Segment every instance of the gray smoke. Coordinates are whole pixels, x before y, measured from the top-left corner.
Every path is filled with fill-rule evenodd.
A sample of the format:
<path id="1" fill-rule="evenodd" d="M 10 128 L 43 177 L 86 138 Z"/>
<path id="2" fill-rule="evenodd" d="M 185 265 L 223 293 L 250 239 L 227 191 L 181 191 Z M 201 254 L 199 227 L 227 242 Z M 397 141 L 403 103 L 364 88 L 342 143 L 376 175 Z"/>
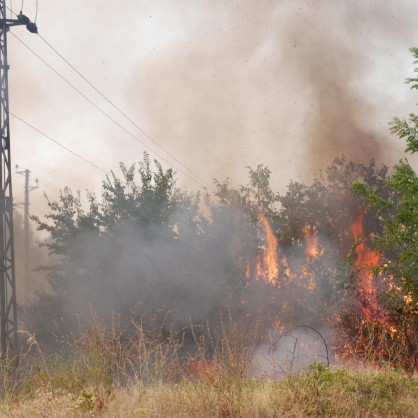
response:
<path id="1" fill-rule="evenodd" d="M 290 179 L 307 181 L 318 175 L 318 169 L 327 165 L 335 156 L 343 154 L 355 160 L 367 161 L 372 157 L 390 164 L 398 159 L 403 149 L 388 133 L 387 124 L 394 115 L 406 114 L 415 102 L 401 82 L 411 73 L 411 60 L 408 49 L 417 39 L 415 18 L 418 12 L 416 1 L 406 0 L 382 4 L 379 0 L 339 2 L 329 0 L 223 1 L 160 0 L 145 3 L 129 0 L 113 5 L 96 0 L 76 0 L 70 4 L 44 0 L 39 6 L 38 23 L 41 33 L 106 94 L 129 113 L 157 141 L 208 183 L 215 177 L 221 179 L 229 177 L 234 184 L 242 184 L 246 178 L 246 167 L 263 163 L 271 168 L 274 185 L 283 190 Z M 106 169 L 115 168 L 120 160 L 130 164 L 142 153 L 142 147 L 115 127 L 53 74 L 10 36 L 11 99 L 14 112 Z M 13 120 L 13 160 L 51 180 L 60 187 L 97 190 L 103 175 Z M 13 31 L 86 93 L 92 93 L 39 39 L 19 27 Z M 25 5 L 28 16 L 34 18 L 34 5 Z M 190 186 L 191 180 L 180 173 L 181 183 Z M 100 105 L 106 105 L 93 94 L 92 98 Z M 163 151 L 158 153 L 177 166 Z"/>
<path id="2" fill-rule="evenodd" d="M 231 212 L 224 216 L 218 216 L 216 223 L 206 228 L 202 237 L 193 224 L 181 226 L 181 233 L 176 239 L 165 225 L 150 224 L 143 228 L 133 225 L 121 228 L 105 237 L 92 233 L 87 233 L 77 238 L 69 247 L 70 263 L 64 263 L 58 274 L 52 277 L 58 291 L 53 297 L 55 304 L 52 308 L 46 302 L 50 296 L 40 295 L 40 303 L 35 304 L 44 316 L 57 319 L 62 318 L 72 321 L 77 314 L 82 323 L 87 322 L 93 311 L 107 322 L 113 314 L 120 315 L 125 322 L 131 319 L 146 318 L 146 327 L 161 326 L 167 317 L 168 325 L 180 328 L 195 323 L 204 323 L 216 320 L 221 312 L 228 308 L 237 309 L 241 302 L 240 295 L 246 284 L 243 274 L 240 255 L 243 239 L 231 221 Z M 190 214 L 178 211 L 169 223 L 176 223 L 179 217 L 183 218 Z"/>
<path id="3" fill-rule="evenodd" d="M 326 339 L 331 339 L 332 335 L 332 331 L 327 329 L 323 336 L 320 331 L 313 328 L 301 326 L 288 331 L 282 334 L 276 333 L 269 344 L 265 343 L 257 347 L 254 358 L 254 370 L 256 375 L 263 377 L 278 379 L 283 379 L 290 375 L 300 374 L 305 371 L 307 367 L 316 363 L 331 364 L 333 361 L 333 354 L 331 349 L 327 344 Z"/>
<path id="4" fill-rule="evenodd" d="M 416 39 L 417 5 L 407 0 L 385 5 L 378 1 L 335 2 L 330 0 L 234 1 L 156 1 L 150 6 L 127 0 L 114 18 L 115 10 L 101 1 L 78 2 L 85 14 L 62 20 L 56 31 L 65 24 L 69 27 L 68 42 L 76 52 L 69 56 L 79 68 L 91 67 L 87 75 L 107 88 L 106 77 L 113 78 L 118 92 L 122 88 L 131 114 L 156 139 L 183 163 L 204 179 L 229 177 L 237 184 L 247 181 L 245 166 L 263 163 L 271 168 L 276 189 L 282 188 L 292 179 L 309 181 L 336 156 L 343 154 L 357 162 L 368 162 L 371 158 L 390 163 L 399 156 L 387 131 L 387 123 L 398 111 L 403 98 L 387 91 L 392 82 L 397 88 L 410 72 L 401 73 L 407 51 Z M 77 312 L 84 318 L 92 308 L 104 315 L 124 308 L 126 317 L 160 306 L 172 312 L 172 319 L 178 326 L 212 317 L 224 306 L 240 307 L 240 300 L 227 300 L 235 294 L 229 278 L 242 274 L 240 259 L 242 237 L 232 234 L 230 219 L 227 215 L 206 240 L 196 239 L 193 229 L 178 241 L 168 241 L 157 226 L 148 232 L 152 238 L 123 230 L 108 243 L 87 235 L 71 250 L 79 254 L 78 265 L 67 266 L 65 291 L 60 308 L 65 317 Z M 108 167 L 121 160 L 131 164 L 133 151 L 122 135 L 98 120 L 68 94 L 63 107 L 49 103 L 43 113 L 40 106 L 55 93 L 62 100 L 61 93 L 44 74 L 40 85 L 21 68 L 16 73 L 15 86 L 24 86 L 15 97 L 21 112 L 30 112 L 26 91 L 31 89 L 38 103 L 35 116 L 42 112 L 44 122 L 65 119 L 56 130 L 59 137 L 75 131 L 75 141 L 66 143 L 85 156 Z M 145 49 L 141 29 L 154 24 L 157 29 L 166 24 L 174 29 L 166 41 L 139 54 L 134 66 L 126 65 L 135 51 Z M 65 159 L 47 153 L 35 143 L 31 150 L 39 165 L 47 157 L 49 173 L 64 172 Z M 89 187 L 90 172 L 72 168 L 63 180 L 70 184 L 73 178 L 82 183 L 78 188 Z M 252 309 L 265 300 L 265 289 L 252 288 Z M 102 51 L 104 67 L 97 67 L 87 58 L 92 50 Z M 86 134 L 91 125 L 104 134 L 97 143 Z M 89 26 L 100 15 L 100 30 Z M 72 112 L 81 109 L 83 124 Z M 124 21 L 131 32 L 124 32 Z M 394 69 L 383 68 L 393 62 Z M 117 68 L 113 74 L 108 68 Z"/>
<path id="5" fill-rule="evenodd" d="M 394 114 L 387 114 L 386 88 L 377 71 L 384 60 L 397 60 L 401 51 L 393 50 L 403 44 L 404 53 L 413 41 L 414 22 L 411 2 L 381 5 L 378 1 L 338 3 L 328 0 L 302 1 L 211 2 L 211 7 L 195 6 L 205 17 L 199 16 L 187 39 L 160 53 L 147 65 L 140 64 L 129 86 L 129 95 L 134 111 L 137 107 L 146 114 L 155 136 L 164 140 L 167 147 L 183 156 L 186 164 L 208 176 L 242 178 L 243 167 L 253 161 L 266 163 L 278 177 L 293 178 L 311 179 L 336 156 L 343 154 L 357 162 L 368 162 L 372 157 L 381 162 L 392 162 L 396 145 L 388 133 L 387 123 Z M 399 74 L 397 86 L 402 84 L 404 74 Z M 191 6 L 189 2 L 179 2 L 184 7 Z"/>

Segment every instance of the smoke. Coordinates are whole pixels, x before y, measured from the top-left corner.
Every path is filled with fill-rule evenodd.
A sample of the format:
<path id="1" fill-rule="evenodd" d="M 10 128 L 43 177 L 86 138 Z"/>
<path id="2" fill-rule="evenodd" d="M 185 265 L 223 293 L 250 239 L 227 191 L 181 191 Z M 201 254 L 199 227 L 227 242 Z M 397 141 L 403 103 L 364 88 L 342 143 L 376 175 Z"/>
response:
<path id="1" fill-rule="evenodd" d="M 325 337 L 316 329 L 306 326 L 300 326 L 285 333 L 276 335 L 270 344 L 265 343 L 258 346 L 255 352 L 254 365 L 255 374 L 264 377 L 279 379 L 283 379 L 290 375 L 295 375 L 305 371 L 308 366 L 318 362 L 330 365 L 333 361 L 333 353 L 325 340 L 332 338 L 332 332 L 327 328 Z"/>
<path id="2" fill-rule="evenodd" d="M 331 2 L 327 1 L 314 2 L 315 11 L 302 8 L 295 18 L 291 19 L 283 31 L 285 37 L 284 44 L 287 45 L 286 63 L 305 83 L 310 91 L 309 107 L 313 110 L 311 114 L 304 161 L 308 162 L 307 169 L 315 172 L 337 155 L 344 154 L 356 162 L 366 162 L 373 158 L 379 161 L 387 161 L 390 152 L 380 133 L 371 122 L 375 117 L 376 104 L 368 96 L 368 92 L 359 82 L 364 79 L 372 64 L 370 57 L 372 50 L 361 44 L 366 30 L 382 42 L 389 42 L 397 39 L 407 42 L 408 29 L 408 16 L 404 16 L 401 27 L 393 25 L 395 8 L 389 6 L 384 10 L 375 3 L 353 2 L 345 3 L 337 10 L 331 7 Z"/>
<path id="3" fill-rule="evenodd" d="M 24 217 L 19 210 L 14 210 L 14 238 L 16 278 L 16 286 L 17 302 L 20 307 L 28 306 L 33 301 L 34 295 L 37 291 L 46 291 L 50 290 L 43 271 L 39 267 L 48 265 L 52 263 L 52 259 L 48 254 L 45 248 L 39 246 L 39 242 L 35 238 L 33 229 L 29 226 L 28 236 L 26 236 L 24 224 Z M 26 256 L 28 265 L 26 266 Z M 26 238 L 28 241 L 26 245 Z M 28 269 L 26 274 L 26 268 Z"/>
<path id="4" fill-rule="evenodd" d="M 301 242 L 292 247 L 279 249 L 279 276 L 276 284 L 267 284 L 264 278 L 245 277 L 246 261 L 254 262 L 259 251 L 258 225 L 251 222 L 247 213 L 240 209 L 215 204 L 211 209 L 210 221 L 199 227 L 194 211 L 186 208 L 178 209 L 163 223 L 129 222 L 122 227 L 112 228 L 108 225 L 105 235 L 94 232 L 79 233 L 72 238 L 64 235 L 62 239 L 66 249 L 62 264 L 48 273 L 53 292 L 40 293 L 33 306 L 28 310 L 27 325 L 39 335 L 51 336 L 51 322 L 62 319 L 67 323 L 73 323 L 76 316 L 81 324 L 88 323 L 93 311 L 108 324 L 115 313 L 126 323 L 131 319 L 143 321 L 144 327 L 154 331 L 160 328 L 186 329 L 192 324 L 206 328 L 218 329 L 223 326 L 221 318 L 235 321 L 243 331 L 251 321 L 258 324 L 260 336 L 265 340 L 271 329 L 277 328 L 276 320 L 286 328 L 303 324 L 321 327 L 321 332 L 331 326 L 335 314 L 342 312 L 352 302 L 351 295 L 344 289 L 345 299 L 341 298 L 335 248 L 337 243 L 321 237 L 321 248 L 326 256 L 308 262 L 305 253 L 305 243 Z M 296 214 L 294 220 L 304 229 Z"/>
<path id="5" fill-rule="evenodd" d="M 81 234 L 69 247 L 67 252 L 70 262 L 64 262 L 58 271 L 52 270 L 50 278 L 57 293 L 53 295 L 41 294 L 37 306 L 37 313 L 27 320 L 31 325 L 37 327 L 39 332 L 50 332 L 46 318 L 74 320 L 76 314 L 83 324 L 90 318 L 92 310 L 108 323 L 113 314 L 120 315 L 124 321 L 146 318 L 144 325 L 148 328 L 161 326 L 167 317 L 167 326 L 173 326 L 178 329 L 192 324 L 214 322 L 219 318 L 219 314 L 226 309 L 237 309 L 241 303 L 240 295 L 245 284 L 240 265 L 240 234 L 231 223 L 231 213 L 218 216 L 217 222 L 207 228 L 203 237 L 193 225 L 188 226 L 180 223 L 191 214 L 179 209 L 169 220 L 170 225 L 177 224 L 182 233 L 176 237 L 167 225 L 149 224 L 143 228 L 135 223 L 103 236 L 92 233 Z M 38 316 L 39 323 L 33 323 L 33 316 Z M 233 224 L 240 218 L 235 214 Z M 48 304 L 53 299 L 54 305 Z"/>
<path id="6" fill-rule="evenodd" d="M 214 178 L 230 178 L 233 184 L 242 184 L 246 178 L 246 166 L 266 165 L 272 170 L 274 186 L 282 191 L 290 180 L 309 181 L 336 156 L 344 154 L 350 159 L 365 161 L 373 157 L 390 165 L 402 155 L 403 144 L 398 145 L 388 132 L 387 122 L 395 115 L 405 115 L 415 103 L 401 83 L 411 72 L 411 59 L 407 49 L 415 43 L 417 4 L 408 0 L 383 5 L 377 0 L 341 2 L 300 0 L 207 2 L 184 0 L 141 3 L 131 0 L 112 5 L 96 0 L 88 1 L 76 0 L 68 4 L 45 0 L 39 5 L 38 24 L 40 33 L 102 91 L 131 116 L 149 134 L 180 161 L 208 183 Z M 50 71 L 10 35 L 9 46 L 11 107 L 14 113 L 106 170 L 114 169 L 120 160 L 131 164 L 143 150 L 142 146 L 113 125 Z M 58 189 L 70 184 L 73 189 L 99 190 L 103 174 L 58 147 L 12 118 L 13 161 L 52 181 Z M 147 143 L 146 138 L 110 109 L 37 37 L 27 32 L 25 28 L 14 28 L 13 32 L 79 88 Z M 191 187 L 191 179 L 183 175 L 181 167 L 161 150 L 155 150 L 175 166 L 182 184 Z M 34 4 L 27 4 L 24 11 L 33 20 L 35 11 Z M 32 196 L 35 204 L 45 210 L 43 197 Z"/>
<path id="7" fill-rule="evenodd" d="M 195 22 L 185 38 L 161 51 L 149 62 L 139 65 L 129 85 L 129 95 L 133 111 L 141 109 L 155 137 L 163 138 L 165 147 L 182 156 L 186 164 L 205 177 L 230 177 L 236 181 L 242 180 L 243 166 L 263 162 L 282 178 L 312 179 L 335 157 L 343 154 L 357 162 L 366 162 L 373 158 L 380 162 L 392 163 L 396 146 L 391 146 L 386 124 L 395 113 L 387 113 L 387 90 L 380 66 L 383 60 L 397 59 L 410 45 L 415 25 L 411 14 L 405 11 L 414 9 L 410 2 L 382 5 L 376 1 L 354 1 L 337 4 L 329 0 L 301 1 L 211 2 L 211 8 L 182 1 L 180 5 L 196 11 Z M 398 73 L 398 86 L 402 83 L 403 75 Z"/>
<path id="8" fill-rule="evenodd" d="M 386 124 L 397 111 L 403 99 L 386 90 L 389 83 L 399 86 L 406 74 L 382 67 L 388 63 L 404 63 L 403 55 L 416 37 L 416 6 L 408 1 L 382 5 L 379 1 L 333 2 L 329 0 L 229 1 L 194 2 L 181 0 L 176 2 L 158 1 L 149 6 L 126 0 L 126 9 L 119 8 L 115 21 L 111 7 L 96 1 L 83 6 L 83 17 L 78 13 L 70 19 L 72 50 L 76 49 L 76 66 L 82 69 L 92 61 L 84 55 L 97 50 L 104 58 L 102 69 L 88 72 L 88 78 L 108 86 L 103 80 L 114 71 L 117 90 L 123 85 L 130 112 L 147 132 L 201 178 L 231 178 L 232 182 L 243 184 L 247 177 L 245 166 L 263 163 L 272 170 L 275 189 L 283 189 L 290 179 L 310 181 L 337 156 L 343 154 L 357 162 L 368 162 L 371 158 L 390 163 L 399 156 L 389 141 Z M 249 244 L 245 232 L 235 227 L 243 213 L 224 213 L 212 224 L 203 237 L 191 226 L 175 239 L 160 225 L 152 225 L 145 231 L 133 227 L 118 231 L 109 241 L 88 233 L 69 247 L 73 261 L 55 279 L 63 285 L 53 305 L 43 304 L 46 316 L 71 318 L 76 312 L 84 321 L 93 309 L 103 318 L 115 311 L 127 318 L 150 313 L 147 323 L 150 328 L 169 312 L 171 322 L 177 327 L 208 320 L 215 322 L 219 312 L 229 307 L 244 318 L 244 313 L 273 312 L 282 309 L 264 283 L 255 283 L 245 290 L 242 256 Z M 50 118 L 65 119 L 56 130 L 44 129 L 49 133 L 65 137 L 71 131 L 77 138 L 69 145 L 106 168 L 122 159 L 129 163 L 134 153 L 106 124 L 98 121 L 72 98 L 66 97 L 65 106 L 48 102 L 47 111 L 41 109 L 46 97 L 62 100 L 60 88 L 44 77 L 38 86 L 32 73 L 29 77 L 21 68 L 16 75 L 16 86 L 21 78 L 36 86 L 37 111 L 49 127 Z M 311 321 L 320 321 L 325 311 L 308 291 L 294 286 L 280 292 L 280 299 L 291 301 L 288 324 L 301 323 L 309 311 Z M 63 160 L 35 145 L 33 153 L 41 164 L 62 173 Z M 317 285 L 325 299 L 331 291 L 326 273 L 336 269 L 336 261 L 318 270 Z M 66 175 L 67 184 L 77 177 L 85 188 L 94 176 L 73 167 Z M 30 109 L 23 88 L 15 99 L 23 112 Z M 74 109 L 81 109 L 83 123 L 71 116 Z M 89 27 L 96 20 L 99 9 L 101 29 Z M 157 40 L 155 44 L 145 36 L 148 29 Z M 302 264 L 304 258 L 293 256 L 293 265 Z M 119 35 L 103 29 L 118 26 Z M 102 135 L 99 142 L 92 141 L 98 131 Z M 182 219 L 186 214 L 178 212 L 173 217 Z M 125 33 L 124 23 L 133 32 Z M 242 302 L 245 291 L 248 302 Z M 92 48 L 78 48 L 83 44 Z"/>

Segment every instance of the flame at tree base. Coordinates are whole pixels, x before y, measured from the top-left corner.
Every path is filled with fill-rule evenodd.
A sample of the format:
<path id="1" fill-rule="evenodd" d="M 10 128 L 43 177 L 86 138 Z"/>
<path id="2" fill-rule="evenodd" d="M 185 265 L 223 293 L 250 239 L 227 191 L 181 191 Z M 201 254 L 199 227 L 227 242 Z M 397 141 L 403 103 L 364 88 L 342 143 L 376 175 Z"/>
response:
<path id="1" fill-rule="evenodd" d="M 384 323 L 385 321 L 383 310 L 378 301 L 378 289 L 372 269 L 380 264 L 381 258 L 379 253 L 370 249 L 366 246 L 364 230 L 364 214 L 360 213 L 350 229 L 355 242 L 355 261 L 353 266 L 353 270 L 356 274 L 360 290 L 360 304 L 363 315 L 368 322 L 375 323 Z"/>
<path id="2" fill-rule="evenodd" d="M 244 272 L 247 279 L 247 287 L 251 287 L 251 280 L 256 280 L 271 286 L 264 302 L 268 304 L 277 304 L 274 317 L 275 331 L 283 335 L 289 330 L 299 325 L 312 323 L 336 331 L 336 337 L 332 345 L 336 358 L 346 361 L 362 361 L 379 367 L 384 364 L 396 364 L 407 371 L 418 370 L 418 354 L 412 350 L 410 340 L 417 336 L 411 325 L 399 323 L 399 318 L 392 318 L 379 299 L 379 292 L 384 284 L 391 284 L 391 278 L 384 278 L 375 275 L 373 269 L 381 264 L 381 255 L 375 250 L 368 248 L 364 226 L 365 215 L 361 212 L 349 229 L 354 243 L 352 273 L 356 283 L 356 290 L 348 288 L 340 296 L 347 299 L 340 304 L 335 300 L 333 306 L 325 296 L 323 283 L 329 247 L 320 246 L 318 235 L 312 226 L 306 224 L 304 230 L 305 235 L 304 240 L 295 241 L 295 250 L 286 257 L 285 251 L 280 252 L 278 240 L 275 236 L 266 216 L 258 209 L 257 214 L 264 236 L 260 239 L 264 244 L 253 262 L 249 256 L 244 261 Z M 307 317 L 300 323 L 304 308 L 315 304 L 318 306 L 316 318 Z"/>
<path id="3" fill-rule="evenodd" d="M 267 283 L 273 285 L 277 285 L 278 283 L 279 270 L 278 257 L 278 240 L 275 236 L 271 227 L 265 215 L 259 210 L 257 210 L 257 216 L 263 228 L 265 239 L 264 247 L 258 256 L 255 265 L 255 280 L 263 280 Z M 249 281 L 252 277 L 252 269 L 250 259 L 247 257 L 246 264 L 246 268 L 245 275 Z"/>

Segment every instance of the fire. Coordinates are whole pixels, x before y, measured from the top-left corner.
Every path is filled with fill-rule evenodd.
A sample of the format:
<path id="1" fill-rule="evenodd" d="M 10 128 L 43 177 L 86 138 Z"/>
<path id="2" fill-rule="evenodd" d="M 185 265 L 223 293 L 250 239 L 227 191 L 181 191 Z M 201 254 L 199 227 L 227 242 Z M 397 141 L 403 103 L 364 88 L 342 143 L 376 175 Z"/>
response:
<path id="1" fill-rule="evenodd" d="M 278 263 L 277 254 L 278 241 L 274 234 L 270 225 L 265 215 L 259 210 L 257 212 L 258 218 L 263 227 L 265 234 L 265 247 L 259 257 L 256 265 L 257 279 L 263 278 L 267 283 L 276 284 L 279 272 L 279 267 Z"/>
<path id="2" fill-rule="evenodd" d="M 357 245 L 355 249 L 355 261 L 353 269 L 358 270 L 358 278 L 361 291 L 362 312 L 367 320 L 370 322 L 375 322 L 378 318 L 380 310 L 377 294 L 377 288 L 375 283 L 374 276 L 370 269 L 379 265 L 381 258 L 379 253 L 370 249 L 366 246 L 364 231 L 364 214 L 360 213 L 350 229 L 350 230 Z"/>
<path id="3" fill-rule="evenodd" d="M 279 268 L 278 251 L 278 240 L 275 236 L 271 227 L 265 215 L 260 210 L 256 210 L 259 221 L 263 227 L 264 235 L 264 248 L 257 258 L 253 269 L 249 257 L 245 262 L 245 276 L 250 280 L 254 275 L 256 280 L 263 280 L 269 284 L 278 285 Z M 304 230 L 305 234 L 306 247 L 305 251 L 306 257 L 306 265 L 298 268 L 294 272 L 290 267 L 288 261 L 285 255 L 281 255 L 280 263 L 284 278 L 299 281 L 301 286 L 311 290 L 315 289 L 315 277 L 309 273 L 307 265 L 323 255 L 323 251 L 319 246 L 317 234 L 313 232 L 313 228 L 307 224 Z"/>
<path id="4" fill-rule="evenodd" d="M 323 251 L 319 248 L 318 243 L 318 238 L 317 234 L 313 233 L 312 228 L 310 225 L 306 225 L 304 230 L 305 234 L 306 246 L 305 253 L 307 257 L 310 257 L 314 259 L 319 257 L 323 255 Z"/>
<path id="5" fill-rule="evenodd" d="M 359 214 L 356 220 L 351 227 L 350 231 L 354 240 L 357 244 L 355 250 L 355 262 L 353 268 L 357 273 L 360 289 L 360 298 L 362 312 L 366 320 L 370 322 L 378 321 L 382 311 L 378 303 L 377 288 L 371 268 L 379 265 L 381 258 L 378 252 L 368 248 L 365 241 L 364 224 L 364 214 Z M 263 280 L 269 284 L 277 285 L 279 273 L 278 248 L 278 240 L 275 236 L 266 216 L 258 209 L 257 214 L 259 221 L 263 227 L 264 235 L 264 247 L 253 265 L 248 257 L 245 263 L 245 274 L 248 280 L 254 277 L 258 280 Z M 315 278 L 309 266 L 315 260 L 323 256 L 323 249 L 320 248 L 318 236 L 311 225 L 307 224 L 304 229 L 305 237 L 305 253 L 306 259 L 305 264 L 295 269 L 291 268 L 285 255 L 282 255 L 280 261 L 284 277 L 293 281 L 298 281 L 298 285 L 309 290 L 315 290 Z"/>
<path id="6" fill-rule="evenodd" d="M 255 264 L 251 262 L 250 256 L 245 259 L 245 275 L 249 281 L 251 279 L 255 276 L 255 280 L 263 280 L 268 284 L 276 285 L 279 273 L 278 251 L 278 240 L 275 236 L 271 227 L 265 215 L 259 210 L 257 210 L 258 219 L 263 228 L 264 234 L 264 244 L 261 253 L 257 256 Z"/>
<path id="7" fill-rule="evenodd" d="M 323 298 L 323 288 L 320 281 L 330 262 L 327 243 L 322 247 L 317 231 L 311 224 L 306 224 L 303 231 L 305 236 L 304 240 L 292 240 L 293 252 L 286 247 L 279 252 L 279 243 L 264 213 L 257 209 L 261 243 L 258 248 L 258 256 L 245 258 L 242 267 L 248 280 L 247 287 L 251 287 L 251 281 L 255 279 L 274 286 L 270 291 L 276 313 L 273 318 L 274 330 L 284 335 L 294 319 L 293 312 L 293 296 L 309 302 L 314 301 L 319 304 L 324 316 L 324 321 L 328 320 L 341 332 L 335 339 L 333 347 L 337 357 L 341 359 L 363 359 L 378 365 L 396 358 L 400 346 L 408 362 L 410 346 L 408 334 L 412 332 L 409 328 L 400 326 L 379 301 L 378 296 L 379 288 L 384 286 L 398 294 L 409 312 L 418 312 L 418 305 L 414 307 L 414 299 L 411 294 L 403 292 L 401 287 L 395 284 L 392 277 L 376 276 L 371 268 L 381 265 L 381 254 L 367 246 L 364 214 L 360 213 L 348 231 L 355 243 L 352 271 L 356 278 L 359 290 L 353 305 L 347 307 L 352 313 L 346 318 L 345 304 L 341 312 Z M 408 371 L 411 367 L 417 369 L 417 359 L 412 366 L 402 363 Z M 356 308 L 361 312 L 357 315 Z M 321 320 L 320 314 L 316 320 Z M 352 295 L 349 289 L 350 300 Z"/>
<path id="8" fill-rule="evenodd" d="M 251 265 L 250 260 L 251 259 L 247 258 L 245 264 L 245 277 L 246 275 L 247 279 L 250 279 L 251 275 Z"/>

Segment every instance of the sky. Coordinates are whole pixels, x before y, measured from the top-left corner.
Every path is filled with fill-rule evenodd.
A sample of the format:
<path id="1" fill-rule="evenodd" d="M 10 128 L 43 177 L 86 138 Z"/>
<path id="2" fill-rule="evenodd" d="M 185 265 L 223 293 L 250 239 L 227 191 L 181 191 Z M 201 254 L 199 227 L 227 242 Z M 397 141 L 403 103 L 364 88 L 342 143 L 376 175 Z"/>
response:
<path id="1" fill-rule="evenodd" d="M 371 158 L 390 165 L 403 156 L 404 143 L 389 133 L 389 121 L 395 116 L 404 116 L 416 111 L 417 97 L 403 81 L 413 74 L 413 60 L 408 48 L 416 46 L 418 2 L 410 0 L 389 1 L 367 0 L 278 0 L 274 1 L 122 0 L 117 2 L 102 0 L 39 0 L 37 13 L 35 0 L 24 0 L 22 12 L 37 23 L 40 37 L 30 33 L 23 27 L 14 27 L 8 35 L 10 108 L 13 113 L 92 163 L 94 167 L 45 138 L 15 118 L 11 117 L 12 163 L 32 172 L 32 185 L 38 177 L 40 188 L 31 192 L 31 212 L 42 216 L 46 210 L 44 193 L 54 200 L 62 187 L 99 192 L 106 171 L 117 171 L 121 161 L 128 165 L 140 161 L 145 150 L 167 167 L 173 167 L 178 174 L 178 185 L 195 191 L 205 186 L 213 189 L 213 179 L 228 179 L 235 185 L 248 183 L 247 168 L 263 164 L 270 168 L 273 187 L 280 191 L 292 180 L 309 182 L 337 156 L 345 155 L 357 162 L 368 162 Z M 58 51 L 142 130 L 137 129 L 102 98 L 57 56 L 44 40 Z M 23 42 L 123 128 L 117 126 L 18 41 Z M 24 176 L 13 174 L 15 203 L 23 200 Z M 10 0 L 6 4 L 16 12 L 21 10 L 22 1 Z M 414 166 L 418 166 L 416 157 L 408 157 Z"/>

